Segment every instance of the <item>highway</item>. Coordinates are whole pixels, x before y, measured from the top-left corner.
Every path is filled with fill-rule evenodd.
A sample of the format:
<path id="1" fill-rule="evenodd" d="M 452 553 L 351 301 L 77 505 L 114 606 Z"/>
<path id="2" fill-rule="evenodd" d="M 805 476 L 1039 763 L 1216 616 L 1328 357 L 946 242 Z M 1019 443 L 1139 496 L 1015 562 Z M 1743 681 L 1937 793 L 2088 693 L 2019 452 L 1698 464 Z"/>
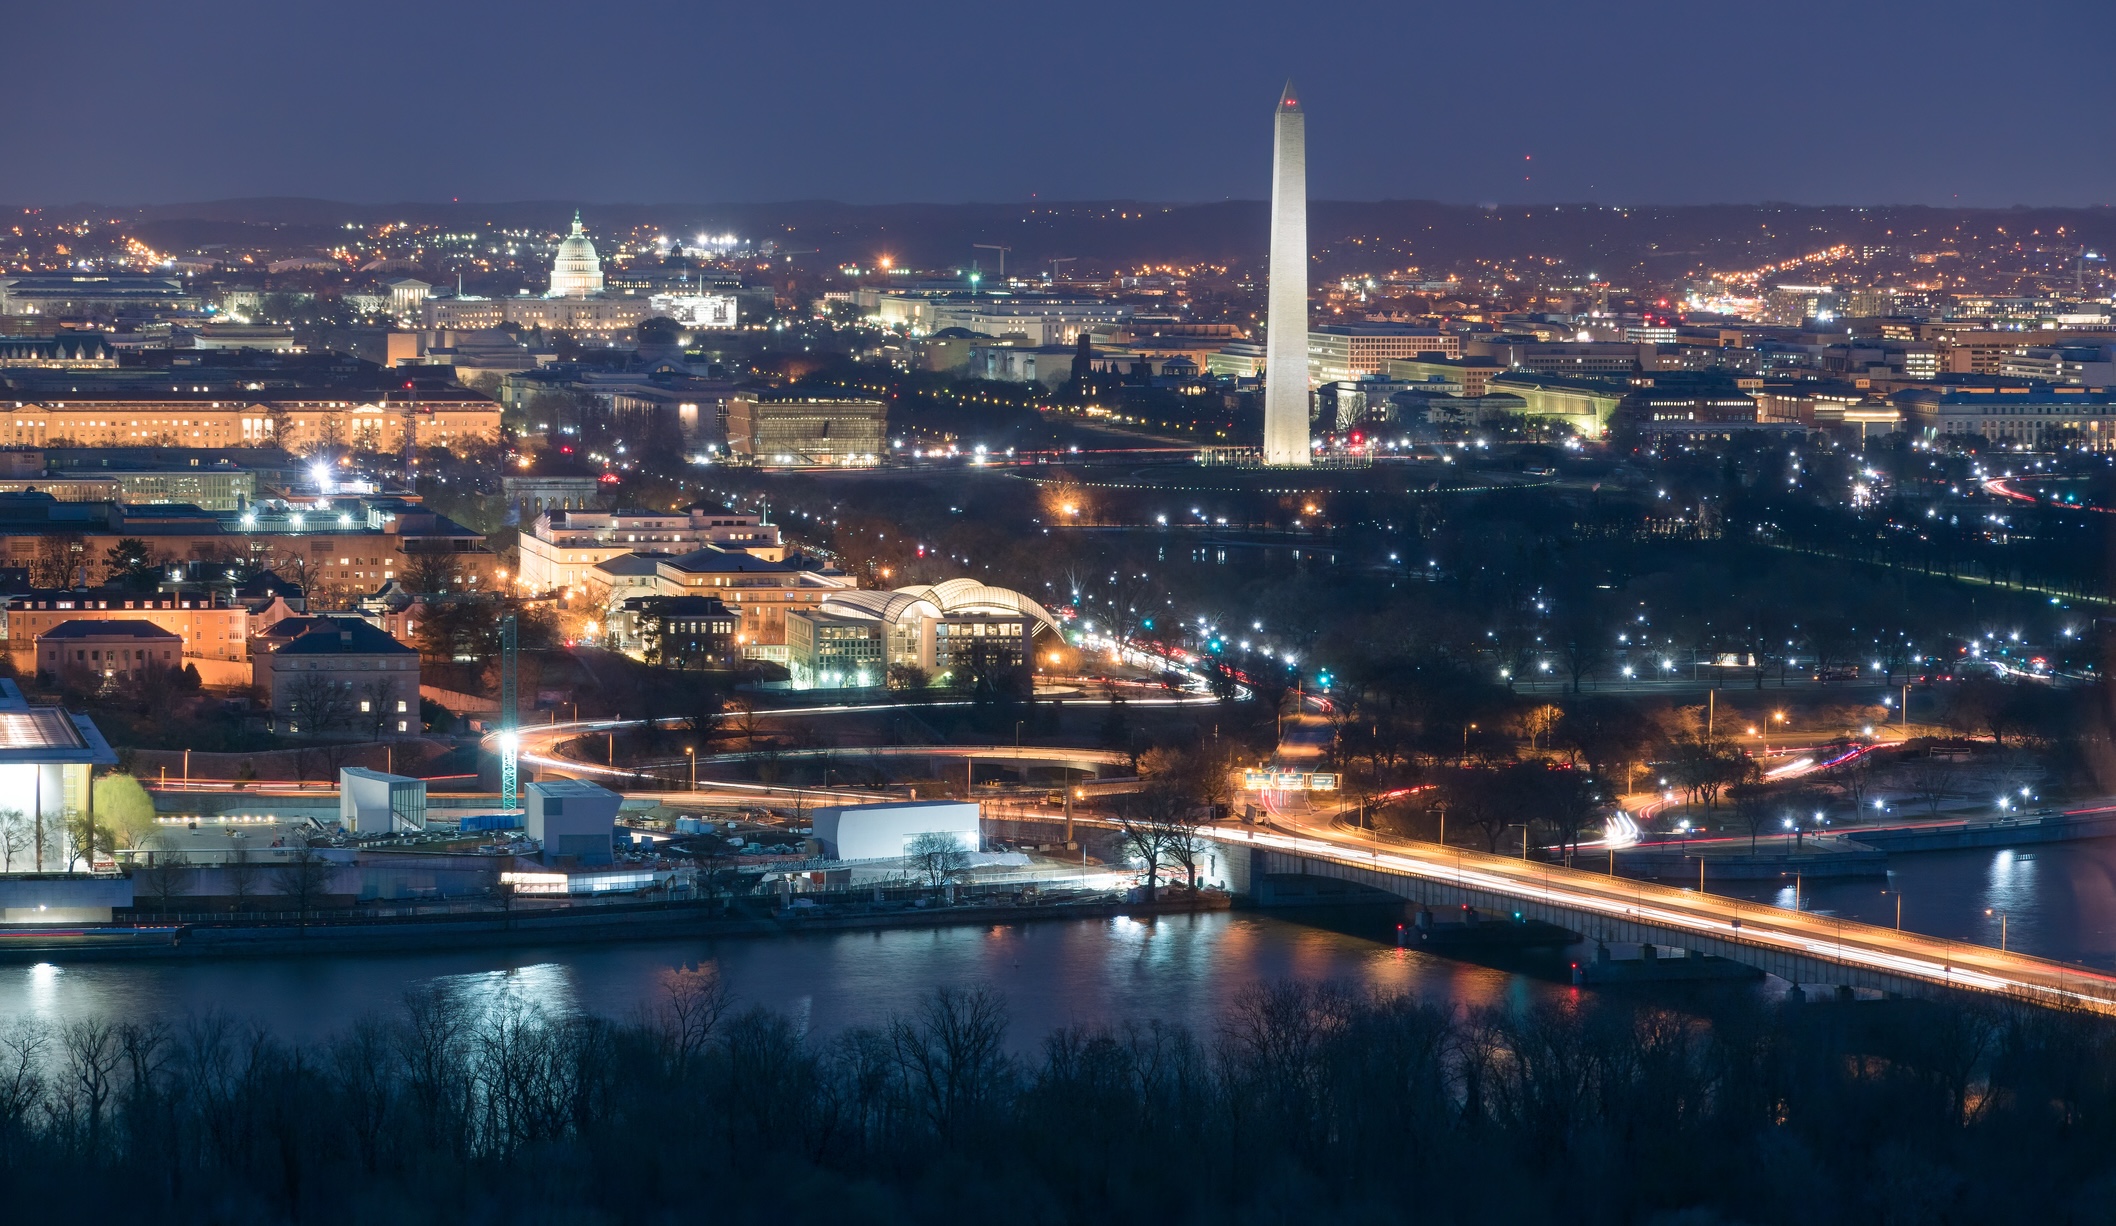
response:
<path id="1" fill-rule="evenodd" d="M 1464 892 L 1503 897 L 1594 937 L 1597 921 L 1666 933 L 1669 944 L 1739 958 L 1752 955 L 1865 971 L 1884 982 L 1991 993 L 2047 1005 L 2084 1008 L 2116 1016 L 2116 976 L 2007 951 L 1715 895 L 1505 856 L 1337 830 L 1326 812 L 1307 817 L 1272 805 L 1273 827 L 1210 829 L 1215 840 L 1396 880 L 1398 894 L 1412 881 Z M 522 728 L 521 760 L 565 773 L 639 778 L 638 772 L 557 758 L 550 753 L 562 739 L 635 725 L 643 721 L 581 721 Z M 720 795 L 738 802 L 772 795 L 873 800 L 873 794 L 715 782 L 681 795 L 703 802 Z M 1312 762 L 1328 735 L 1328 721 L 1304 714 L 1291 717 L 1281 748 L 1282 765 Z M 772 716 L 834 713 L 890 707 L 882 702 L 861 707 L 809 707 L 771 712 Z M 914 747 L 905 752 L 961 756 L 963 747 Z M 973 747 L 969 753 L 1006 758 L 1010 747 Z M 1321 702 L 1310 698 L 1303 707 L 1317 710 Z"/>

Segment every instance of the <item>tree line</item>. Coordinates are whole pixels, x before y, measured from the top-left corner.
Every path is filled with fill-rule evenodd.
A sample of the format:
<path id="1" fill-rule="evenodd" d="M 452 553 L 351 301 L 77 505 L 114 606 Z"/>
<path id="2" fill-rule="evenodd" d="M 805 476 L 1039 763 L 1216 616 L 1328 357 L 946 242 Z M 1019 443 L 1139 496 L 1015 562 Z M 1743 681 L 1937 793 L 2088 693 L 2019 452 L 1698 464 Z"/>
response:
<path id="1" fill-rule="evenodd" d="M 2116 1112 L 2116 1032 L 2096 1018 L 1976 1001 L 1777 1005 L 1743 992 L 1679 1010 L 1620 997 L 1578 996 L 1461 1008 L 1331 983 L 1269 983 L 1236 993 L 1209 1033 L 1147 1019 L 1061 1028 L 1017 1048 L 1004 998 L 984 989 L 939 989 L 909 1013 L 831 1036 L 806 1034 L 785 1014 L 737 1006 L 709 971 L 670 970 L 658 1001 L 628 1020 L 548 1013 L 513 995 L 482 1002 L 428 988 L 321 1041 L 297 1041 L 225 1015 L 15 1023 L 0 1031 L 0 1189 L 17 1215 L 192 1222 L 809 1221 L 921 1222 L 992 1215 L 1039 1222 L 1757 1222 L 2086 1222 L 2106 1219 Z"/>

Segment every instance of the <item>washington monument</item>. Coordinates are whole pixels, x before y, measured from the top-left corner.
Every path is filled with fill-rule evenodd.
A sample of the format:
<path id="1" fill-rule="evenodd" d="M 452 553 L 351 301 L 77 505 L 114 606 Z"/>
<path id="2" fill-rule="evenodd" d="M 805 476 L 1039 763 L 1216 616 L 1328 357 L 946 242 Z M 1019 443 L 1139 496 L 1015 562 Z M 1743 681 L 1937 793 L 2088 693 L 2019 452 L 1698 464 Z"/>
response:
<path id="1" fill-rule="evenodd" d="M 1310 463 L 1308 333 L 1308 288 L 1304 117 L 1293 84 L 1289 79 L 1275 113 L 1270 246 L 1269 250 L 1263 460 L 1268 465 L 1305 465 Z"/>

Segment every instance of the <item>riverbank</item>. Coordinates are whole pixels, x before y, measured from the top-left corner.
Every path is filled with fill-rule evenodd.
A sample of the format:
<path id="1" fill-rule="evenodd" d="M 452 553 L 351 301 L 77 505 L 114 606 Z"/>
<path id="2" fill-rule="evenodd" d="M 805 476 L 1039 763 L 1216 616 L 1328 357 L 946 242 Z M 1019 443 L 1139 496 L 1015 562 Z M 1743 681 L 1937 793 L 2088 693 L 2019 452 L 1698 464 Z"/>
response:
<path id="1" fill-rule="evenodd" d="M 177 959 L 448 950 L 515 945 L 783 935 L 802 933 L 1198 913 L 1229 909 L 1229 896 L 1209 892 L 1136 903 L 1104 895 L 1079 900 L 1038 903 L 987 902 L 919 907 L 791 907 L 774 914 L 732 912 L 722 901 L 661 902 L 344 920 L 321 917 L 308 922 L 140 925 L 43 929 L 14 926 L 0 929 L 0 963 Z"/>

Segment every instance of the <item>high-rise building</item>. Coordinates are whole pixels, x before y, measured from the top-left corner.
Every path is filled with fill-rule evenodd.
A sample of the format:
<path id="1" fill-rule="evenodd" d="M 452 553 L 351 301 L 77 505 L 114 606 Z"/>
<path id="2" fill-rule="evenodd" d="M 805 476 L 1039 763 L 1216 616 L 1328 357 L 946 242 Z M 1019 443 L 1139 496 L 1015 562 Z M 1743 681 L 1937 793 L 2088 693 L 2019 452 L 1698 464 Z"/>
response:
<path id="1" fill-rule="evenodd" d="M 1310 462 L 1308 318 L 1308 269 L 1306 224 L 1304 115 L 1289 79 L 1275 112 L 1266 348 L 1264 462 L 1275 465 L 1304 465 Z"/>

